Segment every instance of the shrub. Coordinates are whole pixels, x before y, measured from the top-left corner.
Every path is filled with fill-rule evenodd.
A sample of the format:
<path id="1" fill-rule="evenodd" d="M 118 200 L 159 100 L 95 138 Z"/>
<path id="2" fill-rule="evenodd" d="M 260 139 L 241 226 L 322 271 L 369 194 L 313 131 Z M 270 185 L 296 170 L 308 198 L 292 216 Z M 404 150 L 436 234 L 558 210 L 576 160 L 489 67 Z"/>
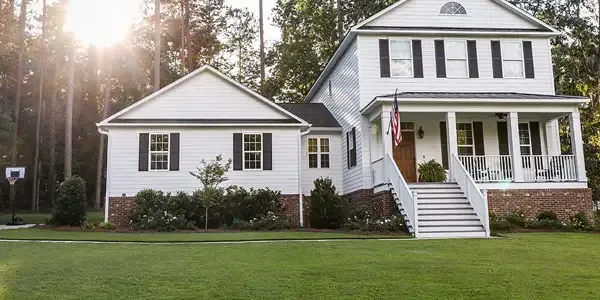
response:
<path id="1" fill-rule="evenodd" d="M 419 164 L 418 168 L 419 176 L 419 182 L 446 182 L 446 171 L 443 166 L 434 160 L 429 161 L 424 163 Z"/>
<path id="2" fill-rule="evenodd" d="M 194 200 L 198 205 L 199 203 L 204 210 L 203 218 L 204 220 L 204 228 L 208 230 L 209 218 L 209 207 L 221 207 L 224 197 L 224 189 L 217 187 L 206 187 L 201 190 L 197 190 L 194 194 Z"/>
<path id="3" fill-rule="evenodd" d="M 191 223 L 185 218 L 185 214 L 178 210 L 178 205 L 172 201 L 174 197 L 169 194 L 165 194 L 161 191 L 156 191 L 148 189 L 139 192 L 136 196 L 136 207 L 135 214 L 133 218 L 134 224 L 141 229 L 148 229 L 162 231 L 171 231 L 193 227 Z"/>
<path id="4" fill-rule="evenodd" d="M 368 212 L 359 211 L 354 213 L 351 217 L 347 219 L 343 226 L 346 230 L 355 231 L 355 230 L 375 232 L 406 232 L 407 230 L 404 218 L 399 215 L 394 215 L 390 217 L 374 219 L 370 216 Z"/>
<path id="5" fill-rule="evenodd" d="M 334 187 L 330 178 L 320 178 L 314 181 L 314 188 L 311 192 L 310 207 L 310 223 L 312 227 L 320 229 L 324 228 L 333 229 L 337 229 L 341 227 L 343 223 L 343 208 L 341 196 L 336 192 L 336 188 Z"/>
<path id="6" fill-rule="evenodd" d="M 524 214 L 521 212 L 511 212 L 507 214 L 502 217 L 511 224 L 511 227 L 524 228 L 526 224 L 526 220 Z"/>
<path id="7" fill-rule="evenodd" d="M 578 212 L 578 213 L 574 215 L 569 218 L 569 229 L 572 230 L 590 230 L 591 228 L 591 224 L 587 216 L 582 212 Z"/>
<path id="8" fill-rule="evenodd" d="M 100 227 L 104 229 L 111 230 L 115 229 L 116 227 L 113 223 L 109 222 L 103 222 L 99 224 Z"/>
<path id="9" fill-rule="evenodd" d="M 600 231 L 600 211 L 596 211 L 594 217 L 595 229 L 596 231 Z"/>
<path id="10" fill-rule="evenodd" d="M 85 221 L 86 213 L 86 200 L 85 183 L 83 179 L 77 176 L 73 176 L 60 184 L 58 189 L 58 193 L 52 213 L 51 223 L 55 225 L 62 225 L 79 226 Z"/>
<path id="11" fill-rule="evenodd" d="M 545 212 L 540 212 L 536 217 L 536 218 L 538 221 L 549 220 L 558 220 L 558 217 L 556 213 L 555 212 L 547 211 L 543 211 Z"/>
<path id="12" fill-rule="evenodd" d="M 568 223 L 557 220 L 551 219 L 545 218 L 547 219 L 541 219 L 533 220 L 529 222 L 527 222 L 526 227 L 526 228 L 537 229 L 547 229 L 556 230 L 563 229 L 567 228 L 567 224 Z"/>
<path id="13" fill-rule="evenodd" d="M 82 230 L 92 230 L 96 228 L 97 224 L 95 222 L 91 222 L 87 221 L 86 222 L 82 222 L 81 227 Z"/>
<path id="14" fill-rule="evenodd" d="M 272 212 L 268 212 L 267 215 L 261 218 L 254 218 L 248 221 L 238 219 L 234 219 L 232 225 L 232 229 L 245 230 L 271 230 L 288 229 L 292 228 L 291 224 L 287 221 L 279 218 L 276 214 Z"/>
<path id="15" fill-rule="evenodd" d="M 250 189 L 247 198 L 240 203 L 240 207 L 233 209 L 239 213 L 239 218 L 243 220 L 249 220 L 255 218 L 260 219 L 267 216 L 268 212 L 275 212 L 277 213 L 281 211 L 281 193 L 278 191 L 274 191 L 268 188 L 264 189 Z M 240 187 L 239 193 L 244 195 L 243 189 Z"/>

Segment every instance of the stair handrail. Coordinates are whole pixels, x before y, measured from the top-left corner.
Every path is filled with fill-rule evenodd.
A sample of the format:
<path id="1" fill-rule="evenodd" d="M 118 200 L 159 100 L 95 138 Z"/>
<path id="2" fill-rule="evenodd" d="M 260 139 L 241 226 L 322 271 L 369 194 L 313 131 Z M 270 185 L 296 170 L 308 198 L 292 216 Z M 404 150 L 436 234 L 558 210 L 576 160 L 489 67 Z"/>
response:
<path id="1" fill-rule="evenodd" d="M 452 154 L 452 171 L 454 181 L 458 184 L 462 191 L 466 196 L 469 202 L 475 211 L 485 229 L 486 237 L 490 237 L 488 202 L 487 191 L 482 192 L 477 186 L 474 180 L 461 162 L 455 154 Z"/>
<path id="2" fill-rule="evenodd" d="M 387 176 L 402 206 L 405 211 L 409 221 L 413 228 L 415 237 L 418 237 L 417 208 L 416 202 L 417 200 L 417 196 L 416 192 L 411 191 L 407 183 L 401 173 L 394 160 L 389 153 L 386 156 L 386 161 L 385 163 Z"/>

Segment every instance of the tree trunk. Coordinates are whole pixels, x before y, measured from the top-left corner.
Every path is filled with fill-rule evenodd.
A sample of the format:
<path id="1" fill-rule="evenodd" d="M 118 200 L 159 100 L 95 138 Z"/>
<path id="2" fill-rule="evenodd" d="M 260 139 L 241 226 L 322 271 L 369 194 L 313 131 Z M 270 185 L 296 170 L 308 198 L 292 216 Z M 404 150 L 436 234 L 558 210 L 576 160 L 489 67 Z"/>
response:
<path id="1" fill-rule="evenodd" d="M 263 4 L 263 0 L 259 0 L 259 25 L 260 47 L 260 73 L 261 83 L 260 81 L 261 88 L 263 87 L 265 78 L 265 58 L 264 31 L 264 21 Z"/>
<path id="2" fill-rule="evenodd" d="M 72 132 L 73 110 L 74 85 L 75 57 L 75 44 L 73 40 L 71 40 L 71 48 L 68 59 L 68 68 L 67 91 L 66 109 L 65 128 L 65 138 L 64 161 L 64 174 L 65 180 L 72 176 Z"/>
<path id="3" fill-rule="evenodd" d="M 154 92 L 158 91 L 160 88 L 160 61 L 161 45 L 161 41 L 160 6 L 160 0 L 155 0 L 155 50 L 154 73 Z"/>
<path id="4" fill-rule="evenodd" d="M 187 67 L 189 71 L 191 71 L 195 69 L 194 55 L 193 54 L 192 44 L 190 28 L 191 28 L 190 23 L 190 7 L 189 0 L 184 0 L 185 2 L 185 33 L 186 37 L 187 59 Z"/>
<path id="5" fill-rule="evenodd" d="M 205 206 L 205 230 L 209 229 L 208 228 L 208 206 Z"/>
<path id="6" fill-rule="evenodd" d="M 337 14 L 337 27 L 339 41 L 340 45 L 344 38 L 343 20 L 343 16 L 341 0 L 337 0 L 336 8 Z"/>
<path id="7" fill-rule="evenodd" d="M 45 28 L 46 22 L 46 0 L 43 0 L 42 5 L 43 5 L 42 14 L 42 63 L 40 75 L 38 104 L 37 108 L 36 131 L 36 140 L 34 160 L 33 180 L 32 191 L 32 203 L 31 207 L 32 211 L 39 211 L 38 192 L 38 177 L 40 162 L 39 163 L 41 122 L 42 116 L 43 96 L 45 76 L 46 75 L 47 53 L 46 40 L 45 42 L 46 34 Z"/>
<path id="8" fill-rule="evenodd" d="M 180 6 L 181 10 L 180 14 L 181 14 L 181 53 L 180 52 L 181 60 L 181 64 L 182 74 L 185 75 L 186 73 L 186 65 L 185 44 L 185 9 L 184 0 L 181 0 L 181 4 Z"/>
<path id="9" fill-rule="evenodd" d="M 62 64 L 63 60 L 60 54 L 57 49 L 57 54 L 55 60 L 55 68 L 53 73 L 52 86 L 52 92 L 49 111 L 49 129 L 50 133 L 49 146 L 50 155 L 49 160 L 49 203 L 53 206 L 56 193 L 55 194 L 56 184 L 56 169 L 55 171 L 56 163 L 56 126 L 55 111 L 58 89 L 59 71 Z"/>
<path id="10" fill-rule="evenodd" d="M 27 0 L 22 0 L 20 9 L 19 28 L 18 69 L 16 79 L 16 90 L 14 111 L 13 122 L 14 120 L 11 150 L 11 162 L 12 166 L 17 166 L 18 148 L 20 105 L 23 80 L 23 64 L 25 48 L 25 35 L 26 11 Z M 10 202 L 14 209 L 16 204 L 15 201 L 15 190 L 14 185 L 10 185 Z"/>
<path id="11" fill-rule="evenodd" d="M 101 192 L 102 188 L 103 168 L 104 154 L 105 142 L 106 138 L 105 135 L 101 134 L 100 133 L 99 142 L 97 166 L 96 182 L 95 199 L 95 208 L 98 209 L 101 207 Z M 112 70 L 112 49 L 108 47 L 106 56 L 107 68 L 107 78 L 105 90 L 103 109 L 103 119 L 107 118 L 109 113 L 110 97 L 111 88 Z"/>

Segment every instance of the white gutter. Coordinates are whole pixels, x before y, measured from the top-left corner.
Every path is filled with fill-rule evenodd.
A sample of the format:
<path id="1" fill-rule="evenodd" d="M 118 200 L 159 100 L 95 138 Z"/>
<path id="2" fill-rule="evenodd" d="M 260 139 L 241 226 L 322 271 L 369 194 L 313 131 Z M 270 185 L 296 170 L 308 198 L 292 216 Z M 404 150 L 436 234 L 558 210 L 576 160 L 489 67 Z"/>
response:
<path id="1" fill-rule="evenodd" d="M 98 127 L 98 132 L 103 135 L 107 135 L 107 166 L 106 185 L 105 196 L 104 217 L 104 222 L 108 222 L 109 204 L 109 183 L 110 161 L 110 157 L 109 153 L 110 149 L 110 139 L 108 136 L 109 132 L 104 130 L 100 127 Z"/>
<path id="2" fill-rule="evenodd" d="M 305 127 L 311 125 L 307 123 L 262 123 L 264 124 L 256 123 L 247 124 L 239 123 L 206 123 L 202 124 L 184 123 L 98 123 L 95 125 L 105 127 L 238 127 L 242 126 L 247 127 Z"/>
<path id="3" fill-rule="evenodd" d="M 302 228 L 304 227 L 303 210 L 303 202 L 302 179 L 302 142 L 302 136 L 309 134 L 311 130 L 310 126 L 306 131 L 303 132 L 301 131 L 298 136 L 298 177 L 299 199 L 299 219 L 300 227 Z"/>
<path id="4" fill-rule="evenodd" d="M 455 30 L 434 30 L 412 29 L 357 29 L 352 31 L 354 32 L 364 34 L 376 35 L 387 34 L 421 35 L 461 35 L 459 36 L 467 35 L 490 36 L 533 36 L 552 37 L 560 35 L 554 32 L 523 31 L 499 31 Z"/>

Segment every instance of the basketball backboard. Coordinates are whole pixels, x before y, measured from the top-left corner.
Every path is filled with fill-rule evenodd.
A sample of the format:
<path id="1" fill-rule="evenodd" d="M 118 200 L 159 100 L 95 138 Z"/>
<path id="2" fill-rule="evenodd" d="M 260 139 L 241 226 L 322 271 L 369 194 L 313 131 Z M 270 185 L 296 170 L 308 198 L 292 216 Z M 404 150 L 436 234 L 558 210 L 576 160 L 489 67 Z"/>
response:
<path id="1" fill-rule="evenodd" d="M 25 177 L 25 167 L 7 167 L 5 171 L 5 178 L 16 177 L 20 179 L 26 178 Z"/>

